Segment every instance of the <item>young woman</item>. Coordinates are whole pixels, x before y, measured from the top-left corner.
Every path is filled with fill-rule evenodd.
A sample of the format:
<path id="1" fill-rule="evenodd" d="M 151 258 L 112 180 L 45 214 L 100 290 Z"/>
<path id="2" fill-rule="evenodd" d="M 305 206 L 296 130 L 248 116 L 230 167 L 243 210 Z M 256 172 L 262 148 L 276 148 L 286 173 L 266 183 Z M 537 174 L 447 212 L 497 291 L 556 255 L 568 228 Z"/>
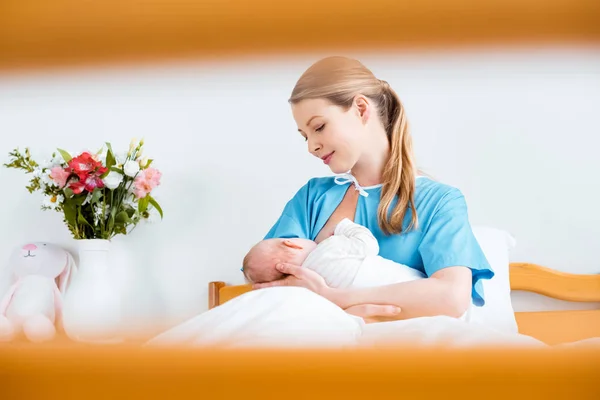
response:
<path id="1" fill-rule="evenodd" d="M 307 238 L 319 242 L 332 234 L 336 224 L 344 218 L 348 218 L 370 229 L 379 242 L 381 256 L 425 272 L 427 279 L 372 288 L 335 289 L 328 287 L 318 274 L 296 265 L 283 264 L 277 267 L 288 276 L 281 280 L 264 284 L 256 284 L 255 288 L 284 285 L 305 287 L 328 299 L 349 312 L 370 319 L 383 318 L 402 319 L 435 315 L 462 316 L 472 303 L 477 306 L 485 304 L 481 279 L 491 279 L 494 274 L 475 238 L 469 223 L 465 200 L 460 190 L 419 175 L 416 169 L 407 119 L 403 106 L 394 90 L 357 60 L 341 57 L 329 57 L 314 64 L 301 76 L 293 90 L 290 102 L 299 133 L 306 139 L 309 152 L 329 166 L 332 172 L 342 176 L 314 178 L 304 185 L 286 205 L 280 217 L 265 238 Z"/>

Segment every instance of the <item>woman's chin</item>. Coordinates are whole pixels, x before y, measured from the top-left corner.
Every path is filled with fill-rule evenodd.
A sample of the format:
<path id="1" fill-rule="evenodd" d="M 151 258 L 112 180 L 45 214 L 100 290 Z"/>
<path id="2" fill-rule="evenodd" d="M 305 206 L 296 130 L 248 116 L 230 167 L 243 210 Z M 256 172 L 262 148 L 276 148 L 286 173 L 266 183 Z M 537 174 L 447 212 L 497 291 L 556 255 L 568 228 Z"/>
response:
<path id="1" fill-rule="evenodd" d="M 337 168 L 333 166 L 330 165 L 329 167 L 332 173 L 337 174 L 341 174 L 345 172 L 347 172 L 347 170 L 342 170 L 341 168 Z"/>
<path id="2" fill-rule="evenodd" d="M 341 165 L 336 163 L 337 164 L 330 164 L 329 167 L 331 171 L 335 174 L 342 174 L 348 172 L 351 168 L 345 165 Z"/>

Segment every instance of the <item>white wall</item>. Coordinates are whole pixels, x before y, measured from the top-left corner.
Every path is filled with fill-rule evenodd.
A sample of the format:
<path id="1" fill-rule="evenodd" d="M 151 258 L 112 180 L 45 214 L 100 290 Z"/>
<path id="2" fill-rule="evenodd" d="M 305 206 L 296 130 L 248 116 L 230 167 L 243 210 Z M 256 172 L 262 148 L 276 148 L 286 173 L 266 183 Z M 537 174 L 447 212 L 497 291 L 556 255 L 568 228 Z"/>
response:
<path id="1" fill-rule="evenodd" d="M 31 146 L 33 154 L 42 157 L 58 146 L 77 151 L 89 147 L 96 150 L 105 140 L 124 150 L 132 137 L 145 137 L 147 150 L 164 174 L 157 196 L 167 216 L 159 225 L 138 228 L 133 235 L 115 240 L 116 276 L 121 277 L 129 321 L 147 321 L 154 315 L 169 325 L 207 308 L 207 283 L 213 279 L 241 284 L 240 262 L 247 249 L 264 235 L 294 192 L 311 176 L 329 174 L 329 170 L 306 153 L 305 144 L 296 131 L 286 99 L 300 73 L 320 56 L 258 60 L 236 64 L 193 64 L 78 72 L 73 71 L 24 77 L 0 76 L 0 158 L 17 146 Z M 387 80 L 402 97 L 410 117 L 419 165 L 434 177 L 463 189 L 469 202 L 472 222 L 507 229 L 519 240 L 511 259 L 515 261 L 534 262 L 559 270 L 580 273 L 600 273 L 600 262 L 592 248 L 599 244 L 600 150 L 600 52 L 592 50 L 547 49 L 526 51 L 389 55 L 356 55 L 381 78 Z M 26 176 L 17 171 L 0 168 L 1 205 L 0 212 L 0 260 L 6 260 L 13 247 L 29 240 L 50 240 L 76 251 L 59 215 L 39 210 L 40 198 L 25 191 Z M 515 299 L 516 309 L 568 306 L 518 294 Z"/>

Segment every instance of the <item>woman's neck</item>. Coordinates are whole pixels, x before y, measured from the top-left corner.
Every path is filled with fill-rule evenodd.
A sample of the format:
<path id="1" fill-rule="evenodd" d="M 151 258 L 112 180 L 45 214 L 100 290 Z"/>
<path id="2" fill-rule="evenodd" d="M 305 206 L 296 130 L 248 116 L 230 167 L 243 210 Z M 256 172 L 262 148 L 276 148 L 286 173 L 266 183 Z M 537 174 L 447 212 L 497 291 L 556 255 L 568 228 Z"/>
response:
<path id="1" fill-rule="evenodd" d="M 358 182 L 360 186 L 372 186 L 382 183 L 383 172 L 390 154 L 389 143 L 384 131 L 382 132 L 373 132 L 372 139 L 365 145 L 363 153 L 358 161 L 352 169 L 351 172 Z"/>

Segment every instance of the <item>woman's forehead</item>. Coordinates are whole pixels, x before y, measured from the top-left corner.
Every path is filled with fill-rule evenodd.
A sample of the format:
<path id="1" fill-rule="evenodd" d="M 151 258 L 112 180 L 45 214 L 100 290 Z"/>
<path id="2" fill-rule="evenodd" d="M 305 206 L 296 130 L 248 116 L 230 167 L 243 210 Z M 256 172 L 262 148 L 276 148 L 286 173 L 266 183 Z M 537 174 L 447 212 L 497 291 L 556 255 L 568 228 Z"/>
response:
<path id="1" fill-rule="evenodd" d="M 292 105 L 292 111 L 298 123 L 305 127 L 309 120 L 316 116 L 325 116 L 332 113 L 335 108 L 332 104 L 327 101 L 323 99 L 307 99 L 300 102 L 296 104 Z"/>

